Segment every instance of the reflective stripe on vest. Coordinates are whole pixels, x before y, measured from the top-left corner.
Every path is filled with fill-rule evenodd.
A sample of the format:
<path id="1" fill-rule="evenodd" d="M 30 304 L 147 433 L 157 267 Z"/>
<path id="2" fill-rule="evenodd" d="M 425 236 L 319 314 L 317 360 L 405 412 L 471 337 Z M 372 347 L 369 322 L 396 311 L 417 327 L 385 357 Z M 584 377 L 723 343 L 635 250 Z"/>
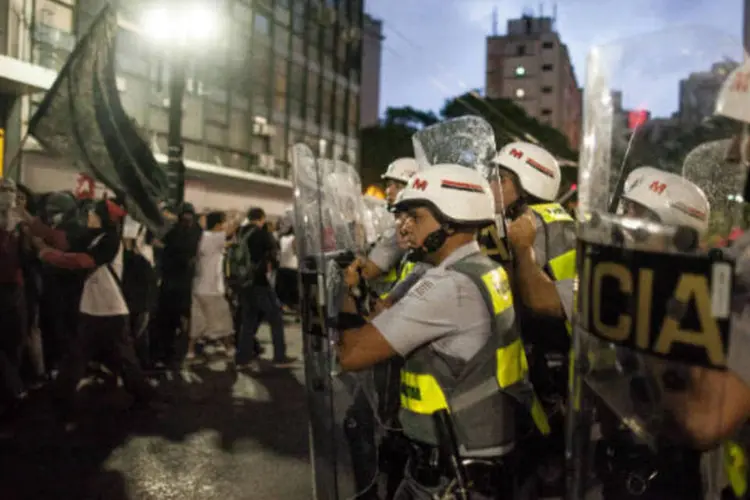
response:
<path id="1" fill-rule="evenodd" d="M 745 452 L 741 446 L 735 442 L 731 441 L 724 442 L 724 465 L 728 480 L 735 496 L 738 498 L 743 498 L 748 489 L 747 479 L 748 465 Z"/>
<path id="2" fill-rule="evenodd" d="M 544 231 L 546 239 L 546 261 L 543 267 L 547 274 L 555 281 L 573 280 L 576 276 L 576 251 L 574 245 L 573 230 L 574 220 L 559 203 L 555 203 L 531 205 L 530 209 L 540 216 L 544 225 Z M 572 335 L 572 326 L 567 318 L 564 325 L 569 335 Z"/>
<path id="3" fill-rule="evenodd" d="M 576 253 L 574 245 L 573 233 L 567 236 L 566 231 L 572 231 L 574 221 L 561 205 L 555 203 L 531 205 L 530 209 L 540 216 L 545 227 L 545 233 L 547 237 L 545 269 L 554 281 L 559 281 L 576 278 Z"/>
<path id="4" fill-rule="evenodd" d="M 492 310 L 492 334 L 488 342 L 471 360 L 464 362 L 441 356 L 439 360 L 428 344 L 407 355 L 401 374 L 401 421 L 405 434 L 412 439 L 435 445 L 439 444 L 430 415 L 436 411 L 446 409 L 452 413 L 458 439 L 462 449 L 485 449 L 515 441 L 514 417 L 517 403 L 524 405 L 542 434 L 549 434 L 549 423 L 540 403 L 528 381 L 528 364 L 522 343 L 516 329 L 512 295 L 505 270 L 484 255 L 474 254 L 449 267 L 471 278 L 480 288 L 487 307 Z M 477 416 L 471 412 L 485 412 L 488 405 L 497 409 L 497 414 Z M 478 421 L 487 424 L 483 429 L 475 429 Z"/>

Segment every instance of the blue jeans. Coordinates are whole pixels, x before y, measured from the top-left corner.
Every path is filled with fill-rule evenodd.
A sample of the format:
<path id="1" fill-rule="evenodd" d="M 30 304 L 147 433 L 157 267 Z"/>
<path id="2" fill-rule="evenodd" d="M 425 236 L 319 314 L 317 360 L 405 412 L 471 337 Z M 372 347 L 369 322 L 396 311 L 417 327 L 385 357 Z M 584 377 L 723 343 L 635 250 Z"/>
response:
<path id="1" fill-rule="evenodd" d="M 254 345 L 258 329 L 262 320 L 266 320 L 270 325 L 275 361 L 283 361 L 286 357 L 286 350 L 282 312 L 279 301 L 272 287 L 268 285 L 262 286 L 255 285 L 242 292 L 240 297 L 241 317 L 241 325 L 235 361 L 239 364 L 245 364 L 256 356 Z"/>

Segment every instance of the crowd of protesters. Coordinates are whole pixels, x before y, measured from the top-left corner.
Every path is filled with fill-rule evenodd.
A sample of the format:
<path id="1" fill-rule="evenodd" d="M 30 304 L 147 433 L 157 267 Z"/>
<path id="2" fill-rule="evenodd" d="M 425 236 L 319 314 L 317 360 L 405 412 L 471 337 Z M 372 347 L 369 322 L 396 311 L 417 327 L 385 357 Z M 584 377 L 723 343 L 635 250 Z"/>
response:
<path id="1" fill-rule="evenodd" d="M 287 219 L 280 223 L 278 232 L 270 225 L 262 208 L 251 208 L 245 216 L 217 211 L 198 214 L 188 202 L 165 214 L 174 224 L 160 240 L 128 216 L 122 205 L 113 199 L 78 199 L 70 192 L 36 194 L 6 179 L 0 179 L 0 417 L 3 423 L 13 422 L 31 393 L 42 386 L 50 387 L 61 420 L 75 421 L 75 397 L 80 380 L 102 368 L 121 377 L 136 406 L 152 407 L 167 404 L 149 378 L 166 370 L 181 370 L 204 359 L 207 352 L 224 357 L 238 370 L 261 370 L 263 348 L 256 338 L 261 321 L 270 325 L 273 349 L 272 365 L 277 368 L 293 367 L 296 359 L 287 355 L 283 312 L 294 313 L 297 301 L 296 259 L 293 230 Z M 226 277 L 226 249 L 245 244 L 253 263 L 251 284 L 234 288 Z"/>

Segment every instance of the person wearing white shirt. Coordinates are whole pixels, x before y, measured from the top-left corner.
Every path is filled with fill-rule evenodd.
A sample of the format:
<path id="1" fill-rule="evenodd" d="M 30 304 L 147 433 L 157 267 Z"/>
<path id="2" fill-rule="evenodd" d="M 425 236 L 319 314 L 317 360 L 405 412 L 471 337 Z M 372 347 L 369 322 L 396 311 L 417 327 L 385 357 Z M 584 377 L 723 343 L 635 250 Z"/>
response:
<path id="1" fill-rule="evenodd" d="M 289 227 L 279 238 L 280 251 L 279 256 L 279 266 L 276 287 L 277 295 L 284 306 L 291 310 L 296 310 L 298 305 L 298 261 L 294 231 L 293 227 Z"/>
<path id="2" fill-rule="evenodd" d="M 125 213 L 124 208 L 109 200 L 100 200 L 88 213 L 88 242 L 84 251 L 72 252 L 65 233 L 45 226 L 42 222 L 25 214 L 23 230 L 28 233 L 39 252 L 39 259 L 46 264 L 65 269 L 88 271 L 79 305 L 78 334 L 69 346 L 67 356 L 63 359 L 56 382 L 58 407 L 63 418 L 70 422 L 76 390 L 79 382 L 84 376 L 88 362 L 98 357 L 106 358 L 110 368 L 121 374 L 126 387 L 139 404 L 152 404 L 157 394 L 147 381 L 139 364 L 129 332 L 129 310 L 121 287 L 122 269 L 122 245 L 119 225 Z"/>
<path id="3" fill-rule="evenodd" d="M 193 285 L 193 297 L 191 310 L 190 333 L 190 339 L 187 359 L 193 359 L 195 355 L 195 343 L 200 340 L 220 340 L 230 356 L 234 355 L 232 344 L 234 329 L 230 307 L 226 297 L 226 291 L 222 267 L 227 236 L 233 229 L 227 227 L 226 214 L 219 212 L 211 212 L 206 217 L 206 229 L 203 233 L 199 244 L 196 273 Z"/>

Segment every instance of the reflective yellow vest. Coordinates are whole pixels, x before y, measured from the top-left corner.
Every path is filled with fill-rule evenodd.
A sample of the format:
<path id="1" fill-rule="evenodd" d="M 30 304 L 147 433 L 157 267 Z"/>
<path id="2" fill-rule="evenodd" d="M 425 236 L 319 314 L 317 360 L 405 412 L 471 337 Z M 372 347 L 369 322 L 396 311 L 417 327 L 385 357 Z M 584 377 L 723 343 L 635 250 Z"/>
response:
<path id="1" fill-rule="evenodd" d="M 436 411 L 446 409 L 451 413 L 460 448 L 464 451 L 493 449 L 509 445 L 518 439 L 516 418 L 519 403 L 526 408 L 540 432 L 548 435 L 550 428 L 546 415 L 528 380 L 528 366 L 523 344 L 516 326 L 512 295 L 505 270 L 483 254 L 474 254 L 448 267 L 471 278 L 479 287 L 492 319 L 492 333 L 486 345 L 468 362 L 437 354 L 429 345 L 422 346 L 407 356 L 401 372 L 401 408 L 399 418 L 406 436 L 413 440 L 432 445 L 440 445 L 431 415 Z"/>
<path id="2" fill-rule="evenodd" d="M 747 455 L 741 445 L 733 441 L 726 441 L 723 447 L 724 457 L 724 465 L 728 480 L 735 496 L 739 499 L 744 497 L 748 490 L 748 468 Z"/>
<path id="3" fill-rule="evenodd" d="M 412 272 L 415 266 L 415 263 L 410 261 L 402 261 L 401 265 L 392 268 L 383 280 L 383 282 L 388 284 L 387 290 L 380 294 L 379 297 L 384 300 L 387 298 L 390 292 L 397 283 L 401 281 Z"/>
<path id="4" fill-rule="evenodd" d="M 543 204 L 531 205 L 530 209 L 539 216 L 543 224 L 542 230 L 545 234 L 545 250 L 546 260 L 544 269 L 555 282 L 575 278 L 576 272 L 575 227 L 575 223 L 573 219 L 560 204 L 556 203 Z"/>

